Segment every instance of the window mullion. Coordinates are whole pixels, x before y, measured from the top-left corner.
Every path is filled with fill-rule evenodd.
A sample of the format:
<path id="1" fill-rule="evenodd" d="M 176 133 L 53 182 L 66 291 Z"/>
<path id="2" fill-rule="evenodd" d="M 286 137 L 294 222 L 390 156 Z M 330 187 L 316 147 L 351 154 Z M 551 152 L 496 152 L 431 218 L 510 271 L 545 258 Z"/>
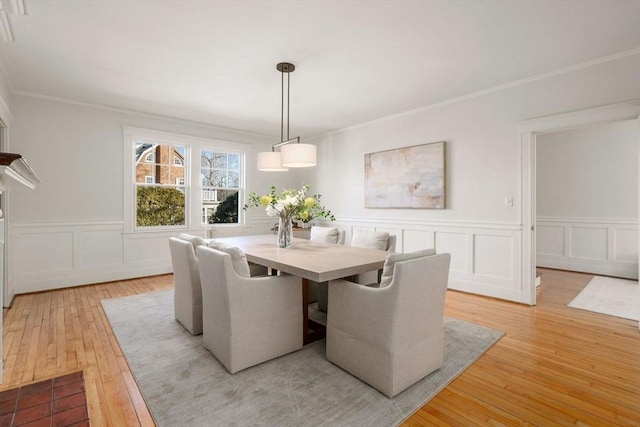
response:
<path id="1" fill-rule="evenodd" d="M 240 200 L 245 179 L 244 158 L 248 145 L 218 141 L 123 126 L 125 145 L 125 165 L 129 175 L 125 180 L 125 221 L 128 231 L 159 231 L 175 229 L 192 229 L 206 224 L 202 208 L 203 189 L 217 192 L 218 200 L 209 204 L 212 213 L 227 196 Z M 203 152 L 209 154 L 211 173 L 219 175 L 212 178 L 210 186 L 204 186 L 201 177 Z M 241 214 L 238 203 L 230 208 L 222 218 L 236 224 L 240 223 Z"/>

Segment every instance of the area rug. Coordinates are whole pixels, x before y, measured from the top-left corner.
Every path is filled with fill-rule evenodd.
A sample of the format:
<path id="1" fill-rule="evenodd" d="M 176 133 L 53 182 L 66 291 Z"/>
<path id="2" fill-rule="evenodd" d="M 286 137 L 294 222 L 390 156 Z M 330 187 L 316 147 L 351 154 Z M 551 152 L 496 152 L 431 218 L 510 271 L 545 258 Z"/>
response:
<path id="1" fill-rule="evenodd" d="M 143 396 L 158 426 L 343 426 L 392 426 L 402 422 L 468 367 L 501 338 L 503 332 L 455 319 L 446 318 L 445 363 L 441 368 L 392 399 L 387 397 L 325 359 L 325 341 L 321 340 L 292 353 L 232 375 L 202 345 L 202 336 L 191 336 L 173 317 L 173 290 L 102 300 L 102 305 Z"/>
<path id="2" fill-rule="evenodd" d="M 569 307 L 581 309 L 633 320 L 640 320 L 640 294 L 638 281 L 599 276 L 594 276 L 584 289 L 568 304 Z"/>

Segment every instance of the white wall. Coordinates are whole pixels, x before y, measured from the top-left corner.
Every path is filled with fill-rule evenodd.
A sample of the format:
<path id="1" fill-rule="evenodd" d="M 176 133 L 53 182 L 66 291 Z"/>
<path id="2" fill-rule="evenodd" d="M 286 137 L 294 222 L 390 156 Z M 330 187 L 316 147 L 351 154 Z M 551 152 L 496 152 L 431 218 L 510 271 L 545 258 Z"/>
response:
<path id="1" fill-rule="evenodd" d="M 0 55 L 0 121 L 6 126 L 10 126 L 12 121 L 12 115 L 10 110 L 11 106 L 11 93 L 9 85 L 4 74 L 4 69 L 2 63 L 1 53 Z M 4 219 L 0 223 L 0 231 L 1 235 L 0 244 L 0 306 L 5 306 L 4 297 L 3 286 L 6 274 L 4 266 L 5 251 L 4 247 L 5 235 L 5 228 Z M 2 145 L 6 144 L 9 138 L 9 133 L 8 128 L 3 129 L 0 127 L 1 134 L 0 139 Z M 3 315 L 0 311 L 0 337 L 2 334 Z M 0 362 L 0 383 L 2 382 L 3 362 Z M 6 194 L 2 195 L 3 204 L 5 204 L 6 198 Z M 0 339 L 0 352 L 2 352 L 2 343 Z M 1 151 L 5 147 L 0 146 Z M 5 206 L 0 206 L 2 209 Z"/>
<path id="2" fill-rule="evenodd" d="M 271 150 L 272 139 L 231 130 L 142 115 L 14 94 L 13 99 L 14 123 L 12 129 L 11 150 L 20 153 L 27 159 L 42 181 L 34 190 L 13 190 L 11 202 L 9 285 L 11 292 L 20 293 L 162 273 L 171 271 L 167 237 L 178 232 L 125 233 L 123 206 L 123 125 L 200 137 L 250 144 L 258 151 Z M 271 184 L 288 188 L 302 185 L 304 176 L 300 173 L 271 174 L 255 171 L 255 155 L 250 154 L 247 164 L 248 191 L 266 192 Z M 242 234 L 267 230 L 274 222 L 256 208 L 248 213 L 250 220 L 248 227 L 219 227 L 217 235 Z M 188 232 L 205 236 L 205 229 L 194 223 Z"/>
<path id="3" fill-rule="evenodd" d="M 439 251 L 451 251 L 453 264 L 450 287 L 457 289 L 526 302 L 528 290 L 522 289 L 520 274 L 522 252 L 521 171 L 521 155 L 517 124 L 528 119 L 637 99 L 640 93 L 640 57 L 635 55 L 581 69 L 577 69 L 480 95 L 383 119 L 321 137 L 318 141 L 321 151 L 315 183 L 323 194 L 324 202 L 336 213 L 345 229 L 365 224 L 372 228 L 392 229 L 405 242 L 412 242 L 410 247 L 399 244 L 399 250 L 411 250 L 432 245 Z M 364 204 L 364 153 L 443 140 L 447 142 L 447 210 L 388 209 L 365 209 Z M 506 207 L 503 200 L 508 196 L 514 196 L 514 207 Z"/>
<path id="4" fill-rule="evenodd" d="M 8 116 L 10 112 L 11 108 L 11 92 L 9 84 L 4 74 L 4 69 L 0 58 L 0 116 L 7 125 L 8 118 L 3 116 Z"/>
<path id="5" fill-rule="evenodd" d="M 637 229 L 638 207 L 638 137 L 637 120 L 628 120 L 539 135 L 536 140 L 536 151 L 537 262 L 538 266 L 634 278 L 638 278 L 638 240 Z"/>
<path id="6" fill-rule="evenodd" d="M 586 128 L 556 132 L 540 135 L 536 138 L 537 190 L 536 204 L 538 216 L 551 217 L 636 219 L 638 211 L 638 167 L 637 158 L 638 150 L 636 121 L 628 120 L 591 126 Z"/>
<path id="7" fill-rule="evenodd" d="M 294 187 L 310 181 L 315 192 L 323 193 L 323 203 L 337 215 L 339 226 L 349 231 L 356 227 L 384 229 L 398 235 L 398 249 L 404 251 L 434 246 L 453 255 L 450 287 L 524 302 L 528 301 L 520 283 L 522 228 L 520 176 L 520 146 L 516 123 L 526 119 L 636 99 L 640 91 L 640 56 L 634 55 L 487 93 L 387 118 L 317 138 L 315 142 L 319 145 L 319 165 L 315 170 L 282 174 L 255 173 L 255 159 L 249 161 L 249 190 L 266 191 L 270 185 Z M 35 191 L 16 194 L 12 204 L 12 285 L 18 293 L 170 271 L 166 233 L 122 234 L 122 125 L 249 143 L 270 149 L 262 138 L 232 131 L 131 114 L 14 95 L 12 102 L 15 121 L 11 148 L 25 155 L 44 182 Z M 447 210 L 386 209 L 364 209 L 364 153 L 442 140 L 447 141 Z M 271 223 L 260 210 L 253 210 L 250 228 L 238 232 L 266 231 Z M 504 207 L 504 196 L 514 196 L 515 207 Z M 193 229 L 194 233 L 205 234 L 203 229 Z"/>

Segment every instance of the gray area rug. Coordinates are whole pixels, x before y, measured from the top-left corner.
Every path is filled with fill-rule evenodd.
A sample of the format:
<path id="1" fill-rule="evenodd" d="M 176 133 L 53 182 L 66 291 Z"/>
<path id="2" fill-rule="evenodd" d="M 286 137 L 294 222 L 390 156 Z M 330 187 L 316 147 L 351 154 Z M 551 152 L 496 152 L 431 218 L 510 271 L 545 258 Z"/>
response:
<path id="1" fill-rule="evenodd" d="M 231 375 L 202 345 L 202 336 L 191 336 L 173 317 L 173 290 L 102 300 L 103 307 L 144 398 L 158 426 L 391 426 L 401 423 L 461 373 L 502 337 L 503 332 L 447 317 L 445 325 L 445 365 L 391 400 L 387 397 L 325 359 L 325 340 L 319 341 L 306 346 L 301 350 Z"/>

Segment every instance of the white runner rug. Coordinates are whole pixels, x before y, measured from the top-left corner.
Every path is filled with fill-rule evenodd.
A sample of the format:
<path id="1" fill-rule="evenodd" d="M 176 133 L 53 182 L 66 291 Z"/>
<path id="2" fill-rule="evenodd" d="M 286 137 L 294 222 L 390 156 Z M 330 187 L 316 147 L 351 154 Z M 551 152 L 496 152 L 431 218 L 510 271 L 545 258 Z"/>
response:
<path id="1" fill-rule="evenodd" d="M 595 276 L 589 283 L 568 306 L 571 307 L 600 313 L 633 320 L 640 320 L 640 288 L 637 281 L 628 280 L 601 276 Z"/>

